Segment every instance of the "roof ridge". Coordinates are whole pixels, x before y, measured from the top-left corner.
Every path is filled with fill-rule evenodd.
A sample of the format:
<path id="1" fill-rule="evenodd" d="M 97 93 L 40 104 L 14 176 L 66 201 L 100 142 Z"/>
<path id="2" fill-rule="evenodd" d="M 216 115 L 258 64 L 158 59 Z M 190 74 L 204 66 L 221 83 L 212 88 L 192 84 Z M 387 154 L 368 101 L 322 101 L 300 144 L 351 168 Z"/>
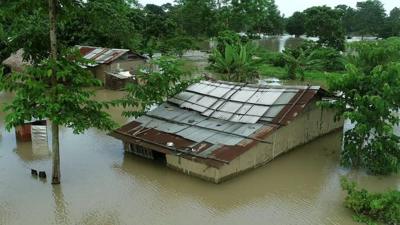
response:
<path id="1" fill-rule="evenodd" d="M 236 86 L 244 85 L 243 87 L 257 88 L 268 89 L 305 89 L 318 90 L 323 88 L 321 86 L 307 85 L 281 85 L 277 86 L 273 85 L 255 84 L 244 83 L 240 82 L 235 82 L 219 80 L 213 81 L 205 81 L 203 80 L 199 83 L 208 84 L 223 84 L 227 85 Z"/>

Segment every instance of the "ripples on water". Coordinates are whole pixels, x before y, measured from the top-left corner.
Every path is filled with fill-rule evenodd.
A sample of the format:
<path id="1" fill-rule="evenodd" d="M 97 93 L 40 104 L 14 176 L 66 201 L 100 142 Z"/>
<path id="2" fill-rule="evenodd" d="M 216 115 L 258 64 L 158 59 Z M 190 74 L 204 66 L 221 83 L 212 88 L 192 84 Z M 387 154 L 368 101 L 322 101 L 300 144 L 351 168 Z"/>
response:
<path id="1" fill-rule="evenodd" d="M 100 225 L 145 224 L 203 225 L 208 224 L 222 225 L 241 224 L 297 224 L 355 224 L 351 218 L 351 212 L 342 206 L 344 195 L 339 186 L 340 175 L 348 175 L 370 189 L 378 191 L 388 188 L 400 188 L 400 176 L 384 178 L 366 176 L 363 172 L 348 172 L 338 166 L 341 132 L 334 133 L 302 147 L 273 161 L 266 166 L 247 173 L 220 185 L 216 185 L 178 173 L 159 164 L 124 153 L 121 142 L 107 136 L 102 132 L 92 129 L 82 135 L 73 135 L 70 129 L 61 129 L 62 186 L 52 187 L 48 181 L 43 182 L 30 176 L 29 167 L 44 169 L 49 175 L 51 166 L 50 156 L 41 154 L 38 158 L 29 143 L 16 143 L 13 131 L 9 133 L 4 130 L 4 124 L 0 123 L 0 224 L 8 225 L 27 224 L 32 225 L 57 224 Z M 99 99 L 106 99 L 120 97 L 122 93 L 106 91 L 99 91 Z M 110 112 L 120 124 L 127 122 L 125 118 L 120 117 L 121 109 L 114 109 Z M 0 94 L 0 102 L 8 101 L 10 95 Z M 4 114 L 0 112 L 0 119 L 3 120 Z"/>

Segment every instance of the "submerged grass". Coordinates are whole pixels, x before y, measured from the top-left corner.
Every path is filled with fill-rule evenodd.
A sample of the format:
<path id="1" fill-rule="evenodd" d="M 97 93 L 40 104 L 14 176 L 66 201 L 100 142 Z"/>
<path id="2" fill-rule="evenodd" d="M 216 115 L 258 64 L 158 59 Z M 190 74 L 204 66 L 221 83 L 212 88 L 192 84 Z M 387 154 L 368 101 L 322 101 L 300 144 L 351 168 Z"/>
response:
<path id="1" fill-rule="evenodd" d="M 271 77 L 277 78 L 282 80 L 286 83 L 291 84 L 302 84 L 319 85 L 325 88 L 328 88 L 328 80 L 333 78 L 342 76 L 345 72 L 335 72 L 313 71 L 305 71 L 305 79 L 303 82 L 296 80 L 288 80 L 288 76 L 286 68 L 280 67 L 276 67 L 270 64 L 264 64 L 259 68 L 259 72 L 261 76 L 266 78 Z"/>

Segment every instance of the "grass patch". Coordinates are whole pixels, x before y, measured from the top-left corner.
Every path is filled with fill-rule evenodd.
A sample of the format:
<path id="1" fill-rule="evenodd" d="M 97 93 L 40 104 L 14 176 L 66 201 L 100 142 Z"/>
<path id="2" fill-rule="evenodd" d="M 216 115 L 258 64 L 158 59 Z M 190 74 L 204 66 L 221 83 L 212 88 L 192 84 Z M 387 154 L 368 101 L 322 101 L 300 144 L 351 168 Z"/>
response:
<path id="1" fill-rule="evenodd" d="M 268 64 L 264 64 L 259 67 L 259 71 L 258 71 L 262 77 L 273 77 L 278 78 L 283 80 L 287 79 L 287 72 L 285 68 L 279 67 L 275 67 L 272 65 Z"/>
<path id="2" fill-rule="evenodd" d="M 288 80 L 287 76 L 288 77 L 286 68 L 279 67 L 275 67 L 272 65 L 268 64 L 264 64 L 259 68 L 259 72 L 261 76 L 266 78 L 271 77 L 277 78 L 282 80 L 287 84 L 305 84 L 316 85 L 321 86 L 325 88 L 328 88 L 328 81 L 329 79 L 342 76 L 345 72 L 335 72 L 313 71 L 306 71 L 305 74 L 305 81 L 302 82 L 298 80 Z"/>

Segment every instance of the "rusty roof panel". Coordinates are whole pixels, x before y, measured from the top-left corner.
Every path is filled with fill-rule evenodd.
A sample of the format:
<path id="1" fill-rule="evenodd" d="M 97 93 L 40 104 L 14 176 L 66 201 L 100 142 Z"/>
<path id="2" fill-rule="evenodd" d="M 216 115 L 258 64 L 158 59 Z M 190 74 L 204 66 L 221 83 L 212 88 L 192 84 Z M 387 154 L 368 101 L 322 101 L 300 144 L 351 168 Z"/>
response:
<path id="1" fill-rule="evenodd" d="M 218 133 L 214 135 L 213 135 L 208 138 L 207 137 L 207 141 L 212 143 L 224 145 L 233 146 L 239 144 L 242 140 L 243 142 L 243 138 L 236 136 L 226 134 L 222 133 Z"/>

